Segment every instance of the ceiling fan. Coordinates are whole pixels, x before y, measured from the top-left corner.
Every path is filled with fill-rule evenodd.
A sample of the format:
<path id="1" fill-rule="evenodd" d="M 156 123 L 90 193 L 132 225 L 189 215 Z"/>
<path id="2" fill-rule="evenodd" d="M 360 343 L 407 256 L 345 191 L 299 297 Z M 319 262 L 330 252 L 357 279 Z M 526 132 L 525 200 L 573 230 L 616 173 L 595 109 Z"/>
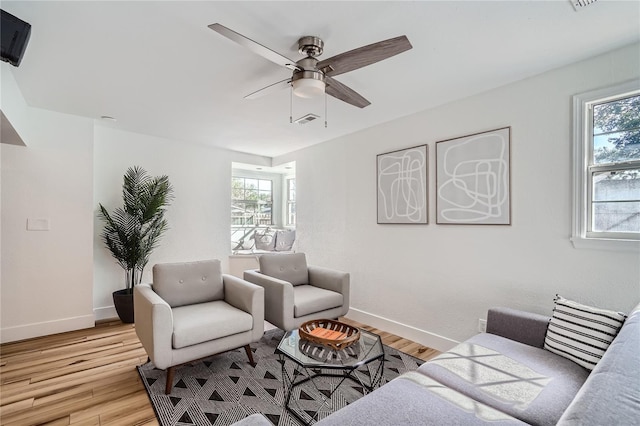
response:
<path id="1" fill-rule="evenodd" d="M 322 55 L 324 44 L 323 40 L 315 36 L 302 36 L 298 41 L 299 52 L 307 56 L 296 62 L 232 30 L 218 23 L 207 26 L 211 29 L 257 54 L 279 65 L 290 69 L 294 72 L 291 77 L 268 86 L 246 96 L 245 99 L 253 99 L 287 87 L 292 86 L 294 94 L 301 97 L 311 97 L 323 93 L 360 108 L 370 105 L 369 101 L 352 89 L 334 79 L 335 76 L 364 67 L 396 55 L 413 48 L 405 35 L 378 42 L 336 55 L 328 59 L 318 60 L 317 56 Z"/>

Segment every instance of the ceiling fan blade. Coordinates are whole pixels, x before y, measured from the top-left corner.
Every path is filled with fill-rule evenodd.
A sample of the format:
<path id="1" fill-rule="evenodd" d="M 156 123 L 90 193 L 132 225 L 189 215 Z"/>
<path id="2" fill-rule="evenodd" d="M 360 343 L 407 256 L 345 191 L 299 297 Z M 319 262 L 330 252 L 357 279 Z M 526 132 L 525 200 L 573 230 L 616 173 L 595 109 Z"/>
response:
<path id="1" fill-rule="evenodd" d="M 257 54 L 277 64 L 288 68 L 294 70 L 299 68 L 294 61 L 236 32 L 218 23 L 207 25 L 211 29 Z"/>
<path id="2" fill-rule="evenodd" d="M 265 87 L 254 92 L 244 97 L 246 99 L 255 99 L 263 96 L 283 89 L 289 87 L 291 82 L 291 78 L 286 79 Z"/>
<path id="3" fill-rule="evenodd" d="M 349 87 L 328 76 L 325 76 L 325 80 L 326 86 L 325 91 L 327 94 L 345 102 L 360 108 L 363 108 L 371 104 L 369 101 Z"/>
<path id="4" fill-rule="evenodd" d="M 361 68 L 396 55 L 412 48 L 412 46 L 405 35 L 378 42 L 349 51 L 318 62 L 317 68 L 324 71 L 327 76 L 334 76 Z"/>

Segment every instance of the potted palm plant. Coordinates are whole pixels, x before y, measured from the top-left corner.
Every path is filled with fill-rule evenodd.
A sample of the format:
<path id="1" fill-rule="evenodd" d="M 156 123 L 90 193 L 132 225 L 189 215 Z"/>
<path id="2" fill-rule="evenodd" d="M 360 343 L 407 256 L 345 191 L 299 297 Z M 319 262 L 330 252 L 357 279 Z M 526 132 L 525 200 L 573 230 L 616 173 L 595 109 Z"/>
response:
<path id="1" fill-rule="evenodd" d="M 125 173 L 122 192 L 123 198 L 123 207 L 118 207 L 110 214 L 103 205 L 99 203 L 99 210 L 98 217 L 106 224 L 100 236 L 105 245 L 110 251 L 117 262 L 125 271 L 126 288 L 113 293 L 114 306 L 121 320 L 126 323 L 134 323 L 133 304 L 133 289 L 135 285 L 140 283 L 145 268 L 153 251 L 157 246 L 162 235 L 168 228 L 168 223 L 165 217 L 166 209 L 173 199 L 173 189 L 167 176 L 152 177 L 142 168 L 135 166 L 128 169 Z"/>

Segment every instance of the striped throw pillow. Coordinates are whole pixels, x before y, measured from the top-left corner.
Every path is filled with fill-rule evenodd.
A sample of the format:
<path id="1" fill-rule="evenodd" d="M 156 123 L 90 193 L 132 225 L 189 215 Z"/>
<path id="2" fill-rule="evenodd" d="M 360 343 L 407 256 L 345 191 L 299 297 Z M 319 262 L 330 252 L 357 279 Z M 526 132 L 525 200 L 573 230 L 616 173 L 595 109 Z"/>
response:
<path id="1" fill-rule="evenodd" d="M 626 315 L 616 312 L 588 306 L 563 298 L 557 295 L 553 314 L 548 327 L 545 339 L 544 348 L 552 352 L 569 359 L 589 370 L 593 369 L 617 334 L 626 319 Z"/>

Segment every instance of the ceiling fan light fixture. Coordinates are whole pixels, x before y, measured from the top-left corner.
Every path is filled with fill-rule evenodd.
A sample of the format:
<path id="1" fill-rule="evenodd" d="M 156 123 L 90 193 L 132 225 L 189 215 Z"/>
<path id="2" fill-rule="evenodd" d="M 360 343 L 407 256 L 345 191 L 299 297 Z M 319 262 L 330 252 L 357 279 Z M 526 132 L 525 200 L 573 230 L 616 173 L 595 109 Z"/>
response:
<path id="1" fill-rule="evenodd" d="M 304 98 L 312 98 L 320 95 L 325 92 L 325 82 L 321 80 L 310 78 L 303 78 L 292 81 L 293 88 L 293 92 L 296 96 Z"/>

